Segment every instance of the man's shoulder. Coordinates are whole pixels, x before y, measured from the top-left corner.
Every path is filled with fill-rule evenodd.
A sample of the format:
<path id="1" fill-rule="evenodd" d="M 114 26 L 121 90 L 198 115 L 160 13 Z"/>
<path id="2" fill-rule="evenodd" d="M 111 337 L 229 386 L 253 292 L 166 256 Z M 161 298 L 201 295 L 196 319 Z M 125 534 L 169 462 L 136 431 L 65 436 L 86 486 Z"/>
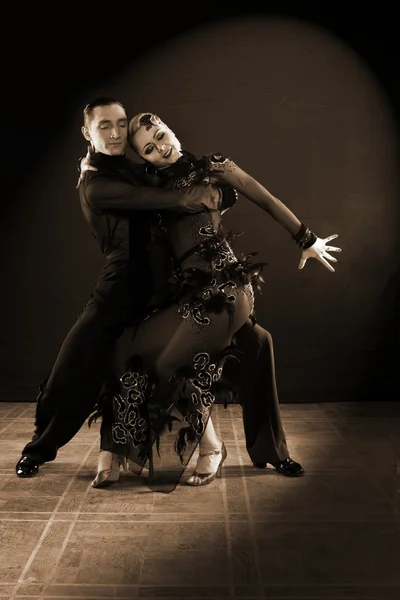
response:
<path id="1" fill-rule="evenodd" d="M 84 179 L 79 183 L 78 191 L 81 204 L 88 205 L 92 210 L 97 203 L 97 200 L 102 198 L 112 184 L 112 177 L 102 172 L 87 170 Z"/>
<path id="2" fill-rule="evenodd" d="M 96 171 L 88 170 L 85 174 L 84 178 L 79 186 L 79 192 L 84 193 L 89 188 L 93 188 L 101 185 L 106 180 L 110 180 L 113 178 L 107 174 L 100 171 Z"/>

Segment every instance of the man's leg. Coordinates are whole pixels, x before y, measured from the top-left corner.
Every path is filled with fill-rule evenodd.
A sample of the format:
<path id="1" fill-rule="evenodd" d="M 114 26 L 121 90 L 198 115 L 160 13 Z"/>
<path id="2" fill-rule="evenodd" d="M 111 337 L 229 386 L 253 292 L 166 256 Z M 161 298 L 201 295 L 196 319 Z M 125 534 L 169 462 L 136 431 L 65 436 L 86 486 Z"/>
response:
<path id="1" fill-rule="evenodd" d="M 304 471 L 299 465 L 290 459 L 280 413 L 279 400 L 276 382 L 274 352 L 272 337 L 270 333 L 257 324 L 253 326 L 250 321 L 236 333 L 235 338 L 238 348 L 243 354 L 238 385 L 238 398 L 243 410 L 243 421 L 247 451 L 254 465 L 262 467 L 269 463 L 275 466 L 277 470 L 286 475 L 303 475 Z"/>
<path id="2" fill-rule="evenodd" d="M 34 463 L 31 474 L 28 461 L 27 473 L 19 473 L 20 461 L 17 466 L 17 475 L 22 476 L 29 476 L 36 473 L 38 464 L 54 460 L 60 447 L 66 444 L 79 430 L 93 409 L 102 386 L 111 367 L 112 361 L 113 342 L 122 329 L 120 322 L 122 318 L 117 311 L 104 310 L 104 308 L 91 305 L 85 309 L 68 334 L 62 345 L 50 375 L 38 397 L 35 434 L 30 442 L 22 449 L 22 455 Z"/>

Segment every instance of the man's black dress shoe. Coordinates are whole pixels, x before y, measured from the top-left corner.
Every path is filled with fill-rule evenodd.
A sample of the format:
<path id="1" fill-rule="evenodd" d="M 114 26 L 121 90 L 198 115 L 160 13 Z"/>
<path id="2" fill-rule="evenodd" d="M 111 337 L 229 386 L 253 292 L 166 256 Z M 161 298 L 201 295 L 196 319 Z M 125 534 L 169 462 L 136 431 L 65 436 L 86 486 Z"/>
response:
<path id="1" fill-rule="evenodd" d="M 39 463 L 24 455 L 18 462 L 16 466 L 16 473 L 18 477 L 23 478 L 27 478 L 35 476 L 39 471 Z"/>
<path id="2" fill-rule="evenodd" d="M 280 473 L 286 476 L 293 477 L 299 477 L 304 475 L 305 473 L 304 469 L 302 468 L 300 464 L 294 461 L 289 457 L 278 463 L 271 463 L 274 468 Z M 254 467 L 262 469 L 267 467 L 267 463 L 253 463 Z"/>

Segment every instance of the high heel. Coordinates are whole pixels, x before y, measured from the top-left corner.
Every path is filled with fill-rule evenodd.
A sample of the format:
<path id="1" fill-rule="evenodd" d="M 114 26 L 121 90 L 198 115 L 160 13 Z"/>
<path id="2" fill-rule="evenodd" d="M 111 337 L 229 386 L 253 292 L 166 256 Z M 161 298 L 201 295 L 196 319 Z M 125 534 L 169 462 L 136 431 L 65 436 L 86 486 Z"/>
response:
<path id="1" fill-rule="evenodd" d="M 221 454 L 221 458 L 219 462 L 216 470 L 210 473 L 199 473 L 196 469 L 191 476 L 187 481 L 187 485 L 196 486 L 202 486 L 210 484 L 216 477 L 221 477 L 221 473 L 223 464 L 227 457 L 227 451 L 224 442 L 222 442 L 221 449 L 217 451 L 212 451 L 204 453 L 199 454 L 199 460 L 208 456 L 215 456 Z"/>
<path id="2" fill-rule="evenodd" d="M 123 457 L 108 451 L 100 450 L 98 464 L 98 471 L 96 476 L 91 485 L 95 488 L 108 487 L 119 480 L 120 472 L 121 465 L 125 474 L 128 472 L 127 459 Z"/>

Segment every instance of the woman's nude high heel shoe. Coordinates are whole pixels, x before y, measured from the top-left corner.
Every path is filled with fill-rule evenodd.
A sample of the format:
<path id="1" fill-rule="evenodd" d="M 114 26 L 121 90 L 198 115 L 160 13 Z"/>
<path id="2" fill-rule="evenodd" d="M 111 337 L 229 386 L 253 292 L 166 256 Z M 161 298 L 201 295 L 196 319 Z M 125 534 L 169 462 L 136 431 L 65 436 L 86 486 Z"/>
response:
<path id="1" fill-rule="evenodd" d="M 127 459 L 123 457 L 108 451 L 100 450 L 98 462 L 98 471 L 96 476 L 92 483 L 92 487 L 97 488 L 106 487 L 111 485 L 119 480 L 121 466 L 123 467 L 124 473 L 128 473 L 127 463 Z"/>
<path id="2" fill-rule="evenodd" d="M 221 449 L 217 451 L 212 451 L 199 454 L 198 463 L 202 459 L 209 457 L 209 468 L 214 469 L 210 472 L 202 473 L 197 471 L 197 466 L 191 477 L 187 480 L 187 484 L 193 486 L 202 486 L 210 484 L 217 477 L 221 477 L 221 470 L 224 462 L 227 456 L 227 451 L 224 443 L 222 442 Z M 220 454 L 220 460 L 216 465 L 216 457 Z"/>

